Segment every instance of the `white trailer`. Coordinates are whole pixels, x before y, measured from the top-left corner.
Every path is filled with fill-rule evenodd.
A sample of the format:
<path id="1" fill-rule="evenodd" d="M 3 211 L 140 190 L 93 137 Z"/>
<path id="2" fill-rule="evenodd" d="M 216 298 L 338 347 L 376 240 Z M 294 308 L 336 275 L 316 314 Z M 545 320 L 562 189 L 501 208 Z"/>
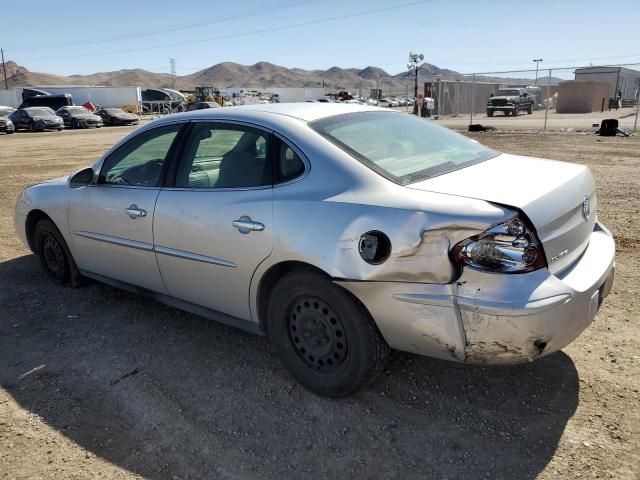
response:
<path id="1" fill-rule="evenodd" d="M 38 86 L 37 88 L 44 90 L 54 95 L 61 94 L 70 94 L 73 98 L 74 104 L 79 105 L 89 102 L 106 108 L 111 107 L 116 107 L 133 106 L 140 109 L 141 95 L 141 88 L 136 86 L 120 87 L 96 86 L 54 85 L 52 86 Z"/>
<path id="2" fill-rule="evenodd" d="M 0 90 L 0 106 L 7 106 L 11 107 L 16 108 L 22 103 L 22 88 L 18 88 L 16 89 L 4 90 Z"/>
<path id="3" fill-rule="evenodd" d="M 317 100 L 325 97 L 325 91 L 323 87 L 279 88 L 272 87 L 264 90 L 264 94 L 271 94 L 278 95 L 279 103 L 303 102 L 310 100 Z"/>

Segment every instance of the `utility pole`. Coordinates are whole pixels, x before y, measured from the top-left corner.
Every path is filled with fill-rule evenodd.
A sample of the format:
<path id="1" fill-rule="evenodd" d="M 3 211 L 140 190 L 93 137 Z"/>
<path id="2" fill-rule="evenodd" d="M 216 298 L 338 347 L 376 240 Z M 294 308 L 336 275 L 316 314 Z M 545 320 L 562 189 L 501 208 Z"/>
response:
<path id="1" fill-rule="evenodd" d="M 175 89 L 176 85 L 176 61 L 173 57 L 169 59 L 170 65 L 170 70 L 172 81 L 172 88 Z"/>
<path id="2" fill-rule="evenodd" d="M 415 71 L 414 94 L 414 99 L 417 98 L 418 92 L 418 80 L 419 62 L 424 59 L 424 54 L 415 54 L 411 52 L 409 54 L 409 62 L 407 63 L 407 67 L 410 73 L 413 69 Z"/>
<path id="3" fill-rule="evenodd" d="M 3 49 L 0 48 L 0 52 L 2 60 L 2 64 L 4 77 L 5 87 L 7 90 L 9 89 L 8 84 L 6 67 L 5 62 Z"/>
<path id="4" fill-rule="evenodd" d="M 537 85 L 539 63 L 543 61 L 542 57 L 538 59 L 533 59 L 533 63 L 534 61 L 536 64 L 535 81 L 535 85 Z"/>

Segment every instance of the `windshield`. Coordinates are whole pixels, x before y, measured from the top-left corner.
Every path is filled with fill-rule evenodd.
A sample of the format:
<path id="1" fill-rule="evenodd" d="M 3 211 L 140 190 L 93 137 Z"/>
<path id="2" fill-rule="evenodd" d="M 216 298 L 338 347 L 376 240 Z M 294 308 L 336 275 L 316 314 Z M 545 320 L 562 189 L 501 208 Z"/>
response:
<path id="1" fill-rule="evenodd" d="M 77 107 L 67 107 L 66 110 L 67 110 L 71 113 L 79 113 L 86 114 L 91 113 L 89 110 L 84 107 L 80 106 L 75 106 Z"/>
<path id="2" fill-rule="evenodd" d="M 499 90 L 496 95 L 499 96 L 518 96 L 520 95 L 520 91 L 515 89 L 508 89 L 504 90 Z"/>
<path id="3" fill-rule="evenodd" d="M 55 115 L 55 113 L 51 108 L 45 107 L 41 107 L 37 108 L 31 108 L 27 109 L 28 114 L 31 116 L 44 116 Z"/>
<path id="4" fill-rule="evenodd" d="M 116 108 L 107 108 L 103 110 L 110 114 L 118 114 L 125 113 L 123 110 Z"/>
<path id="5" fill-rule="evenodd" d="M 0 117 L 7 116 L 11 114 L 14 110 L 15 109 L 9 108 L 0 108 Z"/>
<path id="6" fill-rule="evenodd" d="M 450 172 L 495 157 L 498 153 L 455 132 L 409 114 L 386 112 L 363 112 L 330 117 L 313 122 L 309 125 L 316 131 L 373 170 L 398 184 L 405 185 Z"/>

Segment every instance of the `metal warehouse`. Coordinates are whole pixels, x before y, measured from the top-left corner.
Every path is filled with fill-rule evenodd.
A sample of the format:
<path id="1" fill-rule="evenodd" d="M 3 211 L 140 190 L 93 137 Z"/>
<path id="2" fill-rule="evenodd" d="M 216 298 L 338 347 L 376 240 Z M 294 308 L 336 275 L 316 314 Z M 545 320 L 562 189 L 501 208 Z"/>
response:
<path id="1" fill-rule="evenodd" d="M 622 67 L 586 67 L 584 68 L 579 68 L 575 70 L 575 80 L 605 82 L 609 84 L 609 97 L 615 98 L 620 91 L 623 105 L 634 105 L 638 98 L 638 91 L 640 87 L 640 71 Z"/>

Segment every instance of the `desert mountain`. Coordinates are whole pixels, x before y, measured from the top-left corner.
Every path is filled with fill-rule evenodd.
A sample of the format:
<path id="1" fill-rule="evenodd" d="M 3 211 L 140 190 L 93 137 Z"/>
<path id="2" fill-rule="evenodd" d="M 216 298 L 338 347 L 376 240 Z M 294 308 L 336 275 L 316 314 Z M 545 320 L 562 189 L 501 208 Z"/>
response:
<path id="1" fill-rule="evenodd" d="M 318 87 L 325 86 L 331 89 L 348 89 L 354 92 L 361 88 L 364 94 L 369 88 L 376 86 L 386 92 L 404 92 L 408 85 L 410 91 L 414 74 L 407 72 L 391 75 L 381 68 L 370 66 L 363 69 L 332 67 L 326 70 L 307 70 L 299 68 L 291 69 L 266 62 L 259 62 L 253 65 L 243 65 L 232 62 L 223 62 L 189 75 L 175 77 L 175 87 L 182 90 L 192 90 L 197 86 L 215 86 L 219 88 L 238 87 L 248 87 L 262 89 L 273 87 Z M 6 64 L 9 87 L 59 85 L 90 85 L 123 86 L 139 85 L 143 88 L 153 88 L 172 87 L 174 83 L 171 74 L 150 72 L 142 69 L 128 69 L 84 75 L 75 75 L 65 76 L 34 72 L 9 60 Z M 465 79 L 460 73 L 447 69 L 442 69 L 427 62 L 420 66 L 419 73 L 421 82 L 440 76 L 444 79 Z M 501 81 L 515 83 L 517 79 L 489 77 L 476 77 L 484 81 Z M 2 79 L 2 68 L 0 64 L 0 79 Z M 555 84 L 560 79 L 553 79 Z"/>

